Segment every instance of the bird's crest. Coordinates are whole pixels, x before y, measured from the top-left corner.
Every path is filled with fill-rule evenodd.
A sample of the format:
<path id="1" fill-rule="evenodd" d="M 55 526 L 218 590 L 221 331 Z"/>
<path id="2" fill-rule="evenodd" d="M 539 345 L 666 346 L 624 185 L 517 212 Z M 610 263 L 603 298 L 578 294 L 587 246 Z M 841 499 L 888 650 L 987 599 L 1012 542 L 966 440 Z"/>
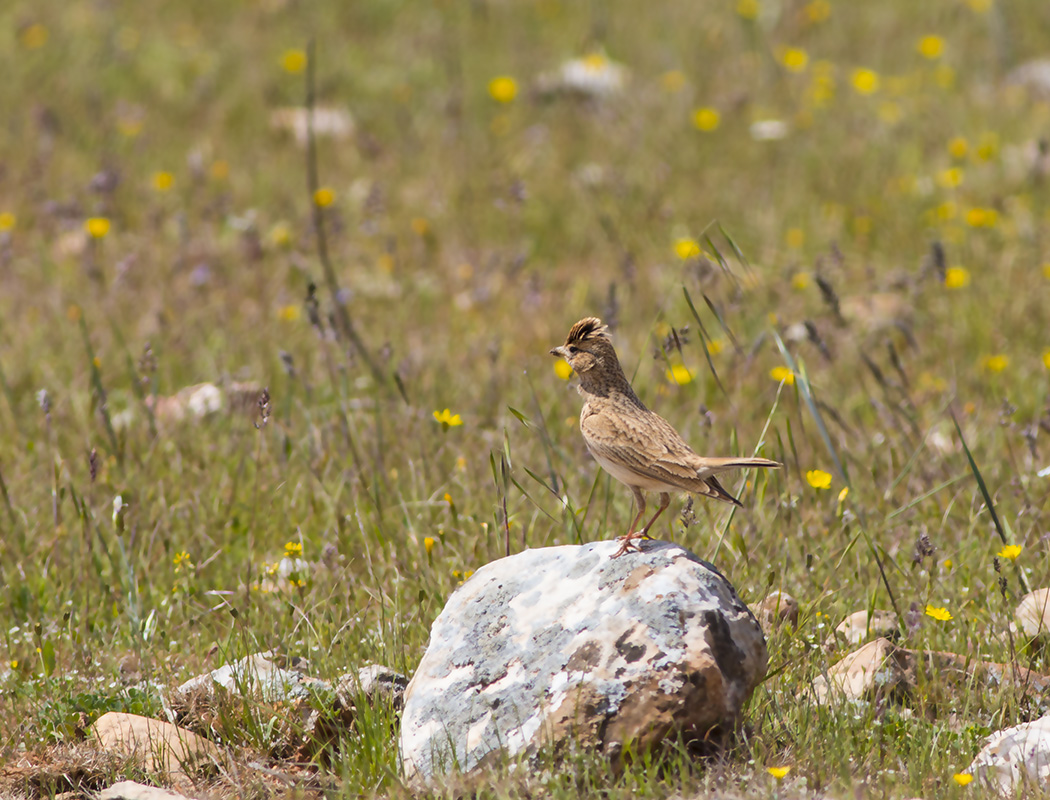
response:
<path id="1" fill-rule="evenodd" d="M 601 338 L 608 339 L 608 326 L 603 324 L 600 319 L 593 317 L 589 317 L 581 320 L 573 325 L 568 334 L 565 344 L 576 344 L 587 341 Z"/>

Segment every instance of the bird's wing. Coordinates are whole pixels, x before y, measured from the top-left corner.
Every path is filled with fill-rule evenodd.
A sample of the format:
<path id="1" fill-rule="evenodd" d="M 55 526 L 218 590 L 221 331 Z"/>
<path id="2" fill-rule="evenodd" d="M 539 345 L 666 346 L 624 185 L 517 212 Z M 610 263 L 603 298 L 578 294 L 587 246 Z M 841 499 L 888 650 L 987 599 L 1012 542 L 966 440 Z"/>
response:
<path id="1" fill-rule="evenodd" d="M 598 410 L 581 417 L 581 429 L 588 446 L 595 455 L 650 480 L 661 482 L 689 491 L 707 494 L 712 491 L 698 476 L 696 467 L 690 465 L 697 456 L 666 420 L 651 411 L 643 414 L 622 415 Z"/>

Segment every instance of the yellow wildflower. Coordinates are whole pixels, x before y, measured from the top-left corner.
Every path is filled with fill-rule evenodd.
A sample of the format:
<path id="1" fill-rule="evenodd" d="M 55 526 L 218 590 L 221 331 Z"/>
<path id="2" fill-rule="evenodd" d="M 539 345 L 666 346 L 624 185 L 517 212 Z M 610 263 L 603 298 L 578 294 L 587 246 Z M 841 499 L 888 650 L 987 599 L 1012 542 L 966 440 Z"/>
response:
<path id="1" fill-rule="evenodd" d="M 15 214 L 8 212 L 0 212 L 0 232 L 8 231 L 14 228 L 17 220 Z"/>
<path id="2" fill-rule="evenodd" d="M 1044 366 L 1050 371 L 1050 349 L 1048 349 L 1043 352 L 1042 359 Z"/>
<path id="3" fill-rule="evenodd" d="M 699 243 L 694 239 L 688 237 L 684 237 L 676 240 L 674 244 L 674 249 L 678 258 L 684 261 L 696 258 L 701 255 L 701 249 Z"/>
<path id="4" fill-rule="evenodd" d="M 291 74 L 297 74 L 303 72 L 307 65 L 307 56 L 306 52 L 300 49 L 288 49 L 282 55 L 280 61 L 281 67 L 287 72 Z"/>
<path id="5" fill-rule="evenodd" d="M 806 70 L 809 59 L 807 52 L 800 48 L 788 48 L 781 54 L 781 62 L 788 71 L 795 73 L 800 73 Z"/>
<path id="6" fill-rule="evenodd" d="M 962 169 L 957 167 L 952 167 L 940 172 L 937 177 L 937 182 L 945 188 L 957 188 L 963 181 L 964 177 L 964 173 Z"/>
<path id="7" fill-rule="evenodd" d="M 792 279 L 792 288 L 798 291 L 802 291 L 808 288 L 810 284 L 810 275 L 806 272 L 799 272 L 794 275 Z"/>
<path id="8" fill-rule="evenodd" d="M 967 224 L 971 227 L 994 227 L 998 221 L 998 213 L 995 209 L 975 207 L 968 210 L 965 218 Z"/>
<path id="9" fill-rule="evenodd" d="M 955 564 L 952 559 L 948 558 L 943 561 L 943 567 L 947 570 L 951 570 Z"/>
<path id="10" fill-rule="evenodd" d="M 826 0 L 813 0 L 803 8 L 808 19 L 812 23 L 817 23 L 825 21 L 830 17 L 831 11 L 830 3 Z"/>
<path id="11" fill-rule="evenodd" d="M 152 174 L 151 182 L 155 191 L 163 193 L 169 191 L 172 187 L 174 183 L 174 177 L 172 173 L 167 171 L 158 171 Z"/>
<path id="12" fill-rule="evenodd" d="M 506 76 L 499 76 L 492 79 L 488 84 L 488 91 L 493 100 L 500 103 L 505 104 L 512 102 L 516 98 L 518 91 L 518 87 L 516 82 L 512 77 Z"/>
<path id="13" fill-rule="evenodd" d="M 428 556 L 430 556 L 432 551 L 435 544 L 435 539 L 432 537 L 425 537 L 423 542 L 425 550 Z"/>
<path id="14" fill-rule="evenodd" d="M 789 386 L 794 384 L 795 378 L 794 373 L 788 368 L 784 366 L 777 366 L 772 369 L 769 374 L 772 379 L 778 382 L 782 382 Z"/>
<path id="15" fill-rule="evenodd" d="M 781 780 L 789 774 L 791 770 L 790 766 L 785 765 L 785 766 L 770 767 L 766 769 L 770 775 L 777 780 Z"/>
<path id="16" fill-rule="evenodd" d="M 898 103 L 891 101 L 887 101 L 880 104 L 878 111 L 879 118 L 888 125 L 894 125 L 899 122 L 903 115 L 903 111 Z"/>
<path id="17" fill-rule="evenodd" d="M 292 242 L 292 230 L 287 223 L 276 223 L 267 235 L 270 240 L 270 243 L 278 247 L 288 247 Z"/>
<path id="18" fill-rule="evenodd" d="M 736 11 L 738 15 L 745 19 L 752 20 L 757 18 L 759 11 L 759 4 L 758 0 L 737 0 Z"/>
<path id="19" fill-rule="evenodd" d="M 300 317 L 301 313 L 300 306 L 296 304 L 290 304 L 279 307 L 277 315 L 280 320 L 286 322 L 296 322 Z"/>
<path id="20" fill-rule="evenodd" d="M 996 354 L 984 357 L 981 361 L 982 368 L 989 372 L 996 373 L 1003 372 L 1009 365 L 1009 357 L 1004 354 Z"/>
<path id="21" fill-rule="evenodd" d="M 273 245 L 280 247 L 285 247 L 291 243 L 291 231 L 290 227 L 287 223 L 282 221 L 275 224 L 270 230 L 268 234 L 268 238 Z"/>
<path id="22" fill-rule="evenodd" d="M 955 136 L 948 143 L 948 150 L 950 155 L 956 159 L 962 159 L 966 157 L 969 149 L 969 144 L 966 138 L 959 136 Z"/>
<path id="23" fill-rule="evenodd" d="M 142 119 L 127 117 L 121 117 L 117 123 L 118 129 L 122 135 L 128 138 L 134 138 L 141 132 L 143 124 Z"/>
<path id="24" fill-rule="evenodd" d="M 844 487 L 840 492 L 838 496 L 838 503 L 842 504 L 848 495 L 849 491 L 849 487 Z"/>
<path id="25" fill-rule="evenodd" d="M 950 89 L 954 86 L 955 80 L 955 71 L 949 66 L 945 64 L 941 64 L 936 67 L 934 74 L 934 78 L 938 86 L 943 89 Z"/>
<path id="26" fill-rule="evenodd" d="M 562 380 L 568 380 L 572 375 L 573 371 L 570 365 L 564 360 L 560 359 L 555 362 L 554 367 L 555 374 Z"/>
<path id="27" fill-rule="evenodd" d="M 695 110 L 693 114 L 693 123 L 696 128 L 703 132 L 711 132 L 715 130 L 719 127 L 721 120 L 721 115 L 716 109 L 709 107 L 702 107 Z"/>
<path id="28" fill-rule="evenodd" d="M 806 479 L 810 486 L 819 490 L 825 490 L 830 488 L 832 479 L 831 474 L 821 470 L 808 470 L 806 474 Z"/>
<path id="29" fill-rule="evenodd" d="M 947 609 L 943 607 L 937 607 L 927 604 L 925 608 L 925 614 L 938 621 L 949 621 L 953 619 L 953 617 Z"/>
<path id="30" fill-rule="evenodd" d="M 313 197 L 314 203 L 318 206 L 323 208 L 331 205 L 335 200 L 335 194 L 333 190 L 329 188 L 323 187 L 315 190 Z"/>
<path id="31" fill-rule="evenodd" d="M 987 161 L 992 159 L 998 154 L 999 146 L 999 138 L 997 133 L 993 132 L 987 132 L 981 136 L 980 142 L 975 153 L 980 160 Z"/>
<path id="32" fill-rule="evenodd" d="M 835 82 L 832 65 L 828 62 L 823 60 L 815 63 L 813 80 L 807 91 L 807 95 L 812 105 L 816 107 L 822 107 L 826 105 L 833 99 L 835 92 Z"/>
<path id="33" fill-rule="evenodd" d="M 436 421 L 441 424 L 443 429 L 447 430 L 451 427 L 456 427 L 464 424 L 459 414 L 452 414 L 447 407 L 442 411 L 434 411 L 433 416 Z"/>
<path id="34" fill-rule="evenodd" d="M 290 558 L 301 556 L 303 548 L 301 542 L 287 541 L 284 547 L 285 555 Z"/>
<path id="35" fill-rule="evenodd" d="M 959 786 L 966 786 L 972 782 L 975 776 L 969 773 L 956 773 L 953 775 L 953 779 Z"/>
<path id="36" fill-rule="evenodd" d="M 998 557 L 1012 561 L 1017 559 L 1021 553 L 1023 548 L 1021 545 L 1005 545 L 997 554 Z"/>
<path id="37" fill-rule="evenodd" d="M 708 353 L 712 356 L 717 355 L 722 352 L 725 346 L 724 340 L 720 339 L 712 339 L 707 344 Z"/>
<path id="38" fill-rule="evenodd" d="M 684 88 L 686 81 L 685 75 L 680 70 L 670 70 L 661 75 L 660 80 L 662 89 L 669 93 L 675 93 L 680 91 Z"/>
<path id="39" fill-rule="evenodd" d="M 93 217 L 87 219 L 84 224 L 86 232 L 94 239 L 102 239 L 109 233 L 111 225 L 109 219 L 104 217 Z"/>
<path id="40" fill-rule="evenodd" d="M 21 45 L 27 49 L 38 49 L 42 47 L 47 43 L 49 36 L 49 31 L 42 23 L 33 23 L 25 28 L 21 33 L 19 38 Z"/>
<path id="41" fill-rule="evenodd" d="M 805 241 L 805 234 L 803 230 L 799 228 L 789 228 L 785 235 L 785 241 L 788 247 L 794 249 L 800 249 L 803 245 Z"/>
<path id="42" fill-rule="evenodd" d="M 869 95 L 878 91 L 880 87 L 880 78 L 877 72 L 873 70 L 865 68 L 856 68 L 852 74 L 852 84 L 855 90 L 860 94 L 865 95 Z"/>
<path id="43" fill-rule="evenodd" d="M 946 201 L 938 205 L 935 210 L 935 214 L 938 219 L 942 221 L 949 221 L 955 218 L 958 211 L 957 204 L 953 201 Z"/>
<path id="44" fill-rule="evenodd" d="M 970 285 L 971 279 L 970 271 L 963 267 L 950 267 L 946 269 L 944 281 L 945 287 L 949 289 L 957 289 L 964 288 Z"/>
<path id="45" fill-rule="evenodd" d="M 695 377 L 695 372 L 680 364 L 676 364 L 666 371 L 667 380 L 678 385 L 686 385 L 692 382 Z"/>
<path id="46" fill-rule="evenodd" d="M 921 38 L 917 44 L 917 49 L 921 56 L 929 60 L 936 60 L 940 58 L 944 50 L 944 41 L 941 37 L 934 35 L 928 35 Z"/>

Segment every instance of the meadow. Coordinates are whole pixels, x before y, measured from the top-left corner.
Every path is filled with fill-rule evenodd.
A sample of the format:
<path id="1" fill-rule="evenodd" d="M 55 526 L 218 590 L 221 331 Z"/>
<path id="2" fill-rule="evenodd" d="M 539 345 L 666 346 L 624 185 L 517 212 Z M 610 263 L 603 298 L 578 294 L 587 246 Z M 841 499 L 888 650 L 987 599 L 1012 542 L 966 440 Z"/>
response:
<path id="1" fill-rule="evenodd" d="M 511 551 L 620 536 L 633 516 L 630 492 L 598 469 L 579 435 L 574 380 L 548 353 L 581 316 L 602 316 L 638 393 L 704 455 L 763 454 L 786 468 L 726 483 L 745 508 L 677 497 L 655 531 L 714 562 L 752 607 L 776 589 L 800 601 L 799 625 L 770 635 L 770 677 L 754 694 L 737 747 L 710 762 L 681 751 L 614 777 L 598 755 L 470 788 L 483 797 L 958 796 L 977 790 L 956 781 L 988 733 L 1044 714 L 1046 701 L 1019 687 L 919 692 L 904 702 L 815 706 L 803 690 L 837 658 L 821 646 L 833 626 L 854 610 L 897 608 L 905 644 L 1050 672 L 1047 654 L 1010 633 L 1012 611 L 1027 589 L 1048 585 L 1050 490 L 1050 189 L 1050 94 L 1009 78 L 1016 66 L 1050 52 L 1050 7 L 1036 0 L 943 0 L 937 3 L 744 0 L 657 3 L 476 0 L 472 3 L 44 0 L 0 6 L 0 497 L 0 789 L 48 797 L 69 787 L 57 779 L 26 781 L 24 765 L 74 764 L 85 726 L 107 709 L 160 714 L 158 690 L 264 649 L 309 659 L 311 674 L 328 679 L 372 661 L 411 674 L 446 598 L 473 570 Z M 227 723 L 228 742 L 287 781 L 246 769 L 211 786 L 219 796 L 411 796 L 399 777 L 391 708 L 370 709 L 316 761 L 294 764 L 278 756 L 271 710 L 260 706 Z M 180 390 L 205 381 L 247 400 L 209 415 L 163 413 Z M 571 58 L 593 82 L 567 87 L 559 67 Z"/>

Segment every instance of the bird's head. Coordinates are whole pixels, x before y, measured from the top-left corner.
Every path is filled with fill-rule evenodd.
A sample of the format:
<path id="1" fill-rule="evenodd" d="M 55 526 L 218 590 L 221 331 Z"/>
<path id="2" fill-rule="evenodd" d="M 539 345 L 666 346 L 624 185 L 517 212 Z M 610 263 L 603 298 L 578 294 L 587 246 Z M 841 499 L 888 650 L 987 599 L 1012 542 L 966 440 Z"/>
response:
<path id="1" fill-rule="evenodd" d="M 607 331 L 607 327 L 597 317 L 587 317 L 575 323 L 570 330 L 564 345 L 552 348 L 549 354 L 565 359 L 576 373 L 582 376 L 593 370 L 618 365 L 618 361 Z"/>

